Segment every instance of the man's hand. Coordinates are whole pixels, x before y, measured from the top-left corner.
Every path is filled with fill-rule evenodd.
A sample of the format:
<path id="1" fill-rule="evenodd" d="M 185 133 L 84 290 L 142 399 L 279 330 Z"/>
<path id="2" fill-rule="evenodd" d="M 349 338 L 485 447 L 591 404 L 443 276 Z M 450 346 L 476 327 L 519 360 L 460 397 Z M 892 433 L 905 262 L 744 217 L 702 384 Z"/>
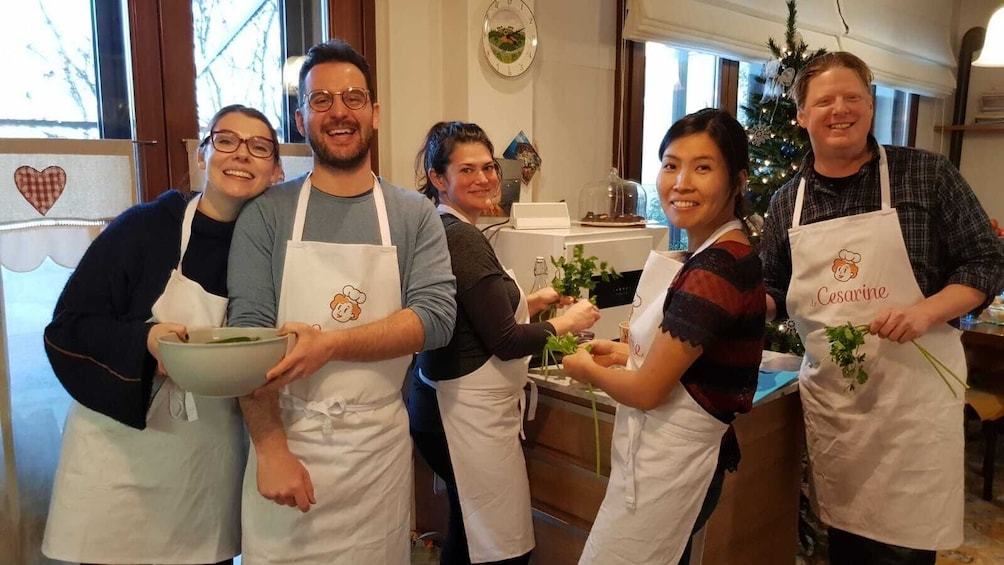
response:
<path id="1" fill-rule="evenodd" d="M 296 339 L 293 349 L 275 366 L 265 375 L 269 382 L 255 391 L 255 396 L 271 392 L 276 392 L 286 385 L 293 381 L 311 376 L 331 359 L 331 349 L 325 333 L 317 327 L 295 322 L 288 322 L 278 329 L 277 336 L 293 334 Z"/>
<path id="2" fill-rule="evenodd" d="M 162 362 L 159 350 L 159 338 L 172 333 L 176 334 L 182 341 L 187 341 L 188 335 L 186 326 L 180 324 L 168 323 L 157 323 L 150 328 L 147 338 L 147 346 L 148 350 L 157 361 L 157 373 L 163 375 L 167 374 Z"/>
<path id="3" fill-rule="evenodd" d="M 889 308 L 880 313 L 869 325 L 869 332 L 883 338 L 900 343 L 905 343 L 923 335 L 929 330 L 934 320 L 926 313 L 926 309 L 919 305 L 903 308 Z"/>
<path id="4" fill-rule="evenodd" d="M 263 497 L 280 505 L 299 508 L 301 512 L 308 512 L 311 505 L 316 503 L 313 486 L 308 471 L 296 457 L 288 451 L 277 451 L 273 453 L 258 453 L 257 481 L 258 491 Z"/>

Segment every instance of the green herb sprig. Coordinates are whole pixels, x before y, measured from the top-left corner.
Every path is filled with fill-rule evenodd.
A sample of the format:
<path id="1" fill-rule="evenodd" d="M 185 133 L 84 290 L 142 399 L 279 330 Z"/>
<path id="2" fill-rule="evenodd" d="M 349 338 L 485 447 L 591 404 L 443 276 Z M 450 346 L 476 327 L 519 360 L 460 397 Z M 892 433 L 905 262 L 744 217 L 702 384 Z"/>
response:
<path id="1" fill-rule="evenodd" d="M 847 390 L 854 391 L 858 385 L 864 385 L 868 379 L 868 374 L 863 367 L 866 355 L 862 354 L 858 355 L 858 349 L 864 342 L 869 326 L 865 325 L 856 325 L 849 322 L 839 326 L 826 326 L 824 329 L 830 344 L 830 359 L 841 368 L 842 373 L 845 378 L 852 379 Z M 959 397 L 952 385 L 948 380 L 945 373 L 952 378 L 965 389 L 970 389 L 969 385 L 950 368 L 916 340 L 910 340 L 927 361 L 956 398 Z"/>
<path id="2" fill-rule="evenodd" d="M 570 332 L 560 336 L 549 335 L 545 344 L 543 353 L 544 375 L 546 380 L 548 373 L 549 359 L 553 360 L 555 352 L 564 355 L 573 355 L 579 347 L 578 339 Z M 594 432 L 596 463 L 596 475 L 601 476 L 601 453 L 597 404 L 592 384 L 587 384 L 587 389 L 590 397 L 594 428 Z M 586 344 L 585 348 L 588 352 L 592 347 Z"/>
<path id="3" fill-rule="evenodd" d="M 864 385 L 870 377 L 863 367 L 866 357 L 864 353 L 859 354 L 858 350 L 864 342 L 868 327 L 864 325 L 854 326 L 850 322 L 839 326 L 826 326 L 825 330 L 830 346 L 829 357 L 841 370 L 843 377 L 849 380 L 848 391 L 854 391 L 858 385 Z"/>
<path id="4" fill-rule="evenodd" d="M 594 256 L 584 257 L 584 248 L 582 244 L 578 244 L 573 247 L 573 256 L 570 260 L 563 256 L 550 258 L 552 265 L 556 268 L 555 275 L 552 281 L 552 287 L 562 296 L 578 296 L 582 290 L 593 290 L 597 283 L 593 278 L 594 274 L 598 274 L 601 281 L 606 282 L 621 277 L 606 261 L 600 261 L 597 267 L 598 258 Z"/>

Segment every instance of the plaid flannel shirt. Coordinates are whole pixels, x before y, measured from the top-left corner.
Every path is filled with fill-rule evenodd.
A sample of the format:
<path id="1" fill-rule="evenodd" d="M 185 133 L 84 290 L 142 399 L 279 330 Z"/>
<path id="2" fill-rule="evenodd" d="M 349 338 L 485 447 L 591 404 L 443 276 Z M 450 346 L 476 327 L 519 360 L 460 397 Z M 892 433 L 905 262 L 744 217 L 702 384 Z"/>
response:
<path id="1" fill-rule="evenodd" d="M 1004 242 L 990 230 L 988 217 L 972 190 L 956 168 L 942 155 L 911 148 L 886 146 L 892 204 L 897 211 L 910 262 L 920 289 L 925 296 L 931 296 L 950 284 L 962 284 L 987 293 L 987 302 L 1004 289 Z M 791 225 L 799 178 L 806 176 L 806 189 L 801 224 L 807 224 L 879 210 L 881 206 L 878 151 L 862 168 L 844 190 L 836 191 L 820 181 L 814 170 L 814 155 L 810 152 L 804 159 L 797 174 L 773 196 L 759 243 L 767 293 L 776 302 L 779 320 L 788 316 L 785 301 L 792 274 L 791 254 L 788 233 Z M 870 145 L 877 148 L 876 142 L 870 137 Z"/>

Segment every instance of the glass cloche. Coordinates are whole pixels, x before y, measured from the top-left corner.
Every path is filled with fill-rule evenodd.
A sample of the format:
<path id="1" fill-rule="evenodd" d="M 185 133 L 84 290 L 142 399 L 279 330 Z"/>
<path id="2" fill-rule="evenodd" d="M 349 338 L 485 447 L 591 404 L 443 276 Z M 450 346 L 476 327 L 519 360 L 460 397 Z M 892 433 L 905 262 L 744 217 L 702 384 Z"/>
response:
<path id="1" fill-rule="evenodd" d="M 620 178 L 616 168 L 611 168 L 606 179 L 588 184 L 579 192 L 578 219 L 583 225 L 604 226 L 643 226 L 647 222 L 645 217 L 647 201 L 646 193 L 640 184 Z"/>

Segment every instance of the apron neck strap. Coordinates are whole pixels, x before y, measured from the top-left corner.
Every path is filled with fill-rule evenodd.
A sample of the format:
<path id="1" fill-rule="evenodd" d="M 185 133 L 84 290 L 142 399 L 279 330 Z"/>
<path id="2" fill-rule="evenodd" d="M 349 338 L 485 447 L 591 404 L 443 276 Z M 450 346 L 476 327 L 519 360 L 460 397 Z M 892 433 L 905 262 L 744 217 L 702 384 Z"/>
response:
<path id="1" fill-rule="evenodd" d="M 451 206 L 441 203 L 437 207 L 438 212 L 441 214 L 450 214 L 456 217 L 465 223 L 471 223 L 466 217 L 466 216 Z"/>
<path id="2" fill-rule="evenodd" d="M 712 245 L 721 237 L 726 233 L 738 229 L 742 229 L 742 223 L 737 219 L 733 219 L 723 224 L 704 241 L 691 255 L 692 258 Z"/>
<path id="3" fill-rule="evenodd" d="M 386 205 L 379 179 L 373 174 L 374 181 L 373 188 L 373 196 L 376 209 L 381 241 L 381 246 L 392 246 Z M 302 240 L 307 207 L 312 186 L 310 181 L 312 175 L 307 175 L 301 187 L 298 197 L 291 240 L 298 242 Z"/>
<path id="4" fill-rule="evenodd" d="M 194 221 L 194 217 L 199 203 L 204 193 L 199 193 L 187 203 L 183 219 L 181 232 L 180 255 L 177 270 L 181 272 L 181 266 L 191 237 L 192 225 Z"/>
<path id="5" fill-rule="evenodd" d="M 891 208 L 891 187 L 889 177 L 889 170 L 886 152 L 883 146 L 879 143 L 878 147 L 881 200 L 881 209 L 886 210 Z M 804 174 L 799 180 L 791 228 L 799 227 L 804 201 L 804 195 L 806 183 Z"/>

